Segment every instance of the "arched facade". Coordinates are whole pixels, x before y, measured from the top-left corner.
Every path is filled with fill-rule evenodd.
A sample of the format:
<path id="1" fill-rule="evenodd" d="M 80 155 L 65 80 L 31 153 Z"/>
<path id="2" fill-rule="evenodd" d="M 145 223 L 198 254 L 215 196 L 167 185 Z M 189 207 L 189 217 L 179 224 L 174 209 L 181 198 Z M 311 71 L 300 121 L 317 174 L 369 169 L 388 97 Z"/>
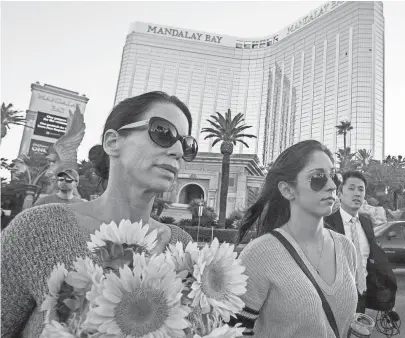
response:
<path id="1" fill-rule="evenodd" d="M 191 182 L 182 186 L 179 190 L 179 192 L 177 198 L 177 203 L 184 204 L 188 204 L 194 199 L 206 199 L 206 194 L 205 190 L 200 184 L 192 182 Z"/>

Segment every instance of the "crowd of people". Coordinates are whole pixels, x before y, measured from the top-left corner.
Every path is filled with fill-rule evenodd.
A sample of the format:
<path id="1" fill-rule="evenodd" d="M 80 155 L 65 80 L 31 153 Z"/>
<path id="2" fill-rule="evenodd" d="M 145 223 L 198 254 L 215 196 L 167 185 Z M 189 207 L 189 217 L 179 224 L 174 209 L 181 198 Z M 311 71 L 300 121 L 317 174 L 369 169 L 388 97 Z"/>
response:
<path id="1" fill-rule="evenodd" d="M 242 323 L 246 329 L 243 335 L 266 338 L 319 337 L 331 338 L 346 337 L 351 322 L 355 313 L 364 313 L 366 306 L 365 295 L 367 287 L 367 263 L 373 253 L 369 244 L 375 240 L 371 223 L 357 213 L 364 202 L 367 181 L 360 172 L 347 172 L 338 180 L 331 152 L 317 140 L 307 140 L 295 144 L 284 151 L 276 160 L 268 173 L 257 201 L 246 211 L 239 232 L 237 245 L 258 221 L 262 222 L 261 233 L 245 247 L 240 256 L 248 276 L 247 291 L 242 297 L 246 307 L 231 324 Z M 77 256 L 90 256 L 86 243 L 90 236 L 104 223 L 125 219 L 150 225 L 149 231 L 158 229 L 158 242 L 155 253 L 164 252 L 168 245 L 179 241 L 185 244 L 192 240 L 190 235 L 175 225 L 162 224 L 150 217 L 154 199 L 157 195 L 169 190 L 177 177 L 183 161 L 192 161 L 198 153 L 197 141 L 191 136 L 192 120 L 189 108 L 177 98 L 161 92 L 150 92 L 121 101 L 108 116 L 102 135 L 102 142 L 90 151 L 99 155 L 94 164 L 99 176 L 109 181 L 106 191 L 97 199 L 85 202 L 73 196 L 72 192 L 79 179 L 76 170 L 70 169 L 57 173 L 59 193 L 38 200 L 35 206 L 20 213 L 2 233 L 2 276 L 1 285 L 2 307 L 1 337 L 39 337 L 43 327 L 44 313 L 38 309 L 47 290 L 47 279 L 54 265 L 62 263 L 69 267 Z M 340 208 L 333 210 L 339 198 Z"/>

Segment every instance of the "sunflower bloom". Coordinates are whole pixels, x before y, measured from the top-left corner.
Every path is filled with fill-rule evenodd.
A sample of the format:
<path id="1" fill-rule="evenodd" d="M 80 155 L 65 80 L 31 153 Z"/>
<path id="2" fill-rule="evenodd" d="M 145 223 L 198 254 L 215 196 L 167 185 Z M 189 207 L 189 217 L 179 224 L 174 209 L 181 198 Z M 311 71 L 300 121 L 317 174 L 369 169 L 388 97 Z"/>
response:
<path id="1" fill-rule="evenodd" d="M 205 314 L 212 310 L 220 315 L 226 323 L 230 320 L 230 316 L 240 312 L 244 306 L 244 302 L 238 297 L 246 293 L 247 276 L 243 274 L 245 267 L 241 265 L 241 261 L 236 258 L 237 254 L 234 250 L 234 246 L 227 243 L 219 244 L 216 237 L 209 248 L 207 244 L 199 253 L 198 260 L 194 267 L 193 275 L 196 279 L 191 288 L 192 290 L 188 296 L 189 298 L 193 299 L 192 307 L 199 305 Z"/>
<path id="2" fill-rule="evenodd" d="M 106 246 L 106 241 L 118 244 L 137 245 L 143 247 L 148 251 L 150 251 L 156 246 L 157 231 L 156 229 L 147 234 L 149 230 L 149 225 L 142 226 L 142 221 L 133 223 L 128 220 L 121 220 L 119 226 L 114 222 L 107 224 L 103 223 L 100 227 L 100 230 L 96 230 L 95 234 L 91 234 L 91 240 L 88 244 L 89 249 L 93 250 L 97 247 L 101 247 Z"/>
<path id="3" fill-rule="evenodd" d="M 155 255 L 148 259 L 144 255 L 134 254 L 134 269 L 132 270 L 126 265 L 119 269 L 119 276 L 112 273 L 107 274 L 105 280 L 101 281 L 102 287 L 98 290 L 102 293 L 94 299 L 87 317 L 87 323 L 92 327 L 97 327 L 98 332 L 119 337 L 152 338 L 169 337 L 183 337 L 185 328 L 189 327 L 190 323 L 185 319 L 190 311 L 182 306 L 180 301 L 182 294 L 183 285 L 170 264 L 166 262 L 164 255 Z"/>
<path id="4" fill-rule="evenodd" d="M 68 273 L 63 262 L 62 264 L 58 263 L 52 271 L 47 283 L 49 292 L 42 304 L 40 310 L 42 311 L 46 311 L 46 316 L 45 323 L 49 323 L 53 319 L 56 317 L 56 307 L 58 300 L 59 295 L 62 285 L 66 278 Z"/>
<path id="5" fill-rule="evenodd" d="M 65 324 L 61 324 L 54 320 L 51 321 L 51 322 L 46 325 L 40 336 L 40 338 L 76 338 L 79 337 L 75 335 Z"/>
<path id="6" fill-rule="evenodd" d="M 239 323 L 234 326 L 236 327 L 230 327 L 226 324 L 218 328 L 216 328 L 209 334 L 201 337 L 200 335 L 194 335 L 194 337 L 192 338 L 229 338 L 242 337 L 243 335 L 244 328 L 242 327 L 238 327 L 242 324 Z"/>
<path id="7" fill-rule="evenodd" d="M 183 242 L 177 242 L 175 246 L 170 243 L 166 251 L 166 260 L 172 264 L 177 273 L 183 273 L 186 277 L 188 272 L 193 272 L 193 264 L 191 254 L 183 249 Z M 188 248 L 190 243 L 185 247 Z"/>
<path id="8" fill-rule="evenodd" d="M 69 271 L 66 278 L 66 283 L 73 287 L 76 292 L 81 293 L 85 293 L 90 290 L 94 282 L 99 282 L 103 276 L 103 269 L 92 261 L 89 257 L 84 258 L 78 258 L 74 263 L 74 271 Z"/>

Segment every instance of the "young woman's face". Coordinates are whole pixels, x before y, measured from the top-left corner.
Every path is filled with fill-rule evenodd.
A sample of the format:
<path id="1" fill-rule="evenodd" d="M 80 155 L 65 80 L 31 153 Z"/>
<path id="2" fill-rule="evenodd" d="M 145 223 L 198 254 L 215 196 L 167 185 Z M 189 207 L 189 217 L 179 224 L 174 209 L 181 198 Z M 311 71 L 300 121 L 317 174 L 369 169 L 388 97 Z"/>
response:
<path id="1" fill-rule="evenodd" d="M 331 177 L 333 173 L 334 169 L 333 165 L 329 157 L 322 151 L 315 151 L 310 157 L 308 163 L 298 175 L 297 177 L 296 190 L 296 197 L 293 203 L 296 203 L 305 211 L 318 217 L 328 216 L 332 213 L 332 209 L 336 198 L 336 186 Z M 315 175 L 319 175 L 320 174 L 326 174 L 328 178 L 325 185 L 318 191 L 320 184 L 313 184 L 317 182 L 311 182 L 311 178 Z"/>
<path id="2" fill-rule="evenodd" d="M 183 149 L 179 140 L 169 148 L 163 148 L 152 141 L 149 135 L 147 126 L 140 129 L 136 129 L 123 139 L 120 146 L 120 161 L 124 170 L 124 175 L 128 175 L 130 182 L 147 191 L 151 191 L 157 193 L 168 191 L 178 176 L 178 172 L 183 164 Z M 182 136 L 188 135 L 189 126 L 187 118 L 181 110 L 173 104 L 168 104 L 156 103 L 143 115 L 142 120 L 148 120 L 152 117 L 159 117 L 170 121 L 177 129 L 178 133 Z"/>

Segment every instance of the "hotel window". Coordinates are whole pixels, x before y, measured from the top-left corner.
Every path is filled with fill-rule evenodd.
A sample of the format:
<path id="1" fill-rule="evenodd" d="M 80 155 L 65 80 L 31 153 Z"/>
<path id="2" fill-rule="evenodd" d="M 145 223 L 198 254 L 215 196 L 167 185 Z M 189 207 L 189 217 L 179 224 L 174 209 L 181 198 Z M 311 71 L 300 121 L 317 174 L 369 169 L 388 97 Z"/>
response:
<path id="1" fill-rule="evenodd" d="M 234 187 L 235 185 L 235 178 L 233 177 L 229 177 L 229 181 L 228 186 L 230 187 Z"/>

